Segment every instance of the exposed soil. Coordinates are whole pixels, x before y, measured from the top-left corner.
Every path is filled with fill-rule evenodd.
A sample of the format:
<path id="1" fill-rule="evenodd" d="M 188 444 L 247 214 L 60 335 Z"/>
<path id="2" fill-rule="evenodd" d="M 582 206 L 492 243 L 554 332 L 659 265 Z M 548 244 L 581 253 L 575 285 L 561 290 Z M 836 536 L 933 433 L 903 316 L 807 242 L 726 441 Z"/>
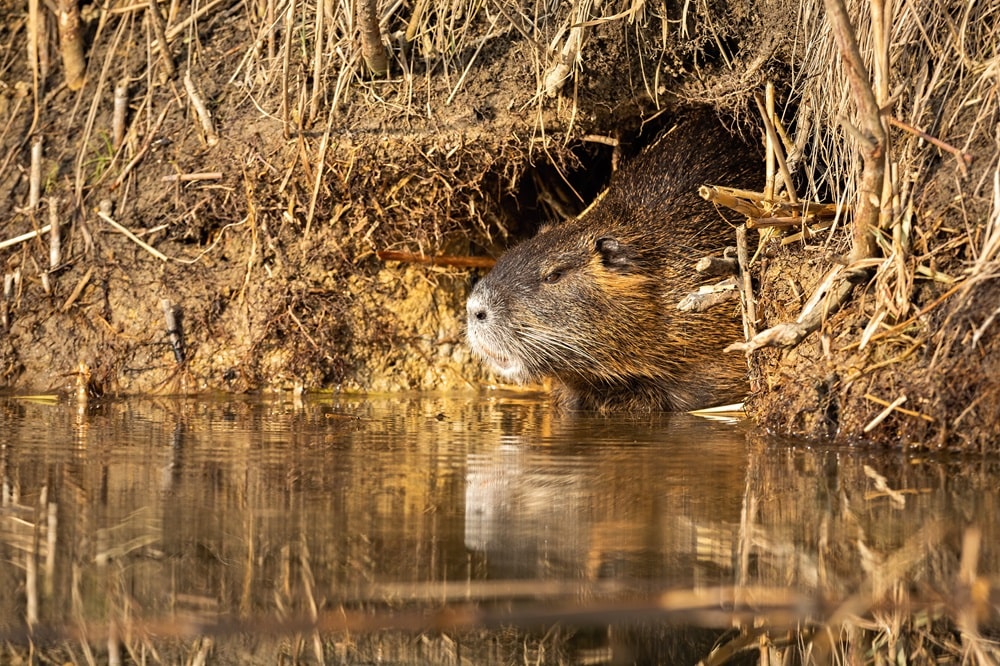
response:
<path id="1" fill-rule="evenodd" d="M 83 8 L 88 75 L 81 92 L 69 91 L 60 72 L 54 14 L 43 7 L 43 46 L 51 70 L 37 88 L 40 114 L 33 125 L 33 79 L 27 50 L 28 26 L 24 5 L 7 3 L 0 41 L 10 45 L 1 67 L 0 105 L 9 123 L 0 139 L 6 166 L 0 178 L 1 240 L 60 220 L 61 258 L 50 271 L 48 234 L 0 251 L 0 265 L 12 288 L 3 302 L 5 335 L 0 340 L 0 385 L 26 392 L 70 389 L 84 372 L 96 394 L 305 387 L 380 390 L 465 386 L 482 378 L 461 341 L 465 293 L 475 271 L 378 261 L 379 250 L 456 255 L 496 253 L 546 219 L 575 213 L 595 194 L 610 171 L 611 148 L 579 138 L 589 134 L 624 138 L 626 154 L 643 118 L 655 111 L 635 53 L 656 50 L 678 67 L 698 56 L 705 72 L 711 65 L 698 42 L 665 53 L 649 16 L 635 35 L 617 21 L 594 31 L 574 101 L 563 95 L 538 103 L 535 84 L 540 53 L 512 25 L 490 32 L 490 16 L 459 16 L 467 50 L 457 54 L 414 57 L 404 65 L 398 60 L 387 81 L 369 80 L 358 67 L 330 72 L 329 86 L 341 75 L 350 83 L 339 103 L 324 89 L 311 119 L 301 118 L 313 89 L 308 52 L 294 51 L 289 79 L 283 79 L 281 58 L 246 49 L 261 33 L 264 8 L 236 1 L 222 4 L 197 22 L 196 44 L 172 44 L 179 73 L 171 80 L 156 52 L 147 52 L 149 16 L 135 7 Z M 112 148 L 112 82 L 129 77 L 129 132 L 119 150 Z M 182 83 L 185 49 L 192 77 L 212 112 L 218 143 L 210 146 Z M 32 137 L 43 138 L 42 201 L 33 211 L 28 205 Z M 169 259 L 160 260 L 95 215 L 100 201 L 111 201 L 111 216 Z M 173 349 L 162 300 L 168 298 L 183 328 L 183 348 Z M 542 17 L 536 28 L 551 36 L 567 16 Z M 282 82 L 292 89 L 288 124 L 282 123 Z M 310 13 L 295 16 L 297 28 L 310 38 Z M 208 173 L 216 178 L 166 182 L 164 178 Z M 181 6 L 172 26 L 192 10 Z M 646 128 L 647 141 L 663 120 Z M 483 47 L 472 57 L 476 37 Z"/>
<path id="2" fill-rule="evenodd" d="M 853 96 L 821 3 L 713 1 L 697 3 L 452 3 L 378 3 L 382 43 L 389 46 L 389 76 L 371 76 L 364 63 L 356 20 L 341 4 L 327 5 L 318 20 L 315 5 L 256 0 L 161 6 L 174 74 L 170 75 L 147 4 L 81 5 L 85 78 L 77 91 L 67 84 L 54 6 L 0 2 L 0 243 L 36 229 L 38 237 L 0 247 L 0 387 L 20 391 L 71 390 L 84 384 L 94 394 L 301 388 L 367 390 L 476 386 L 485 379 L 462 343 L 463 301 L 477 269 L 378 259 L 383 250 L 460 259 L 495 255 L 542 223 L 576 213 L 598 192 L 617 160 L 649 142 L 685 104 L 713 104 L 745 132 L 760 133 L 754 96 L 773 81 L 797 190 L 802 197 L 846 206 L 838 226 L 805 242 L 769 244 L 751 269 L 757 281 L 758 330 L 794 318 L 828 269 L 846 257 L 862 164 Z M 872 78 L 885 115 L 914 127 L 892 126 L 887 144 L 892 197 L 884 198 L 879 250 L 848 304 L 792 350 L 762 349 L 751 354 L 751 415 L 779 433 L 860 441 L 982 448 L 997 440 L 996 283 L 1000 231 L 993 191 L 997 168 L 996 8 L 964 7 L 897 8 L 886 53 L 888 85 Z M 871 15 L 852 14 L 866 62 L 879 60 L 879 41 L 869 39 Z M 128 95 L 123 137 L 115 144 L 113 89 L 123 81 Z M 918 129 L 975 158 L 970 164 L 926 142 Z M 181 339 L 170 335 L 164 300 L 180 320 Z M 212 130 L 200 120 L 192 90 L 211 113 Z M 121 232 L 109 218 L 136 234 L 146 247 Z"/>

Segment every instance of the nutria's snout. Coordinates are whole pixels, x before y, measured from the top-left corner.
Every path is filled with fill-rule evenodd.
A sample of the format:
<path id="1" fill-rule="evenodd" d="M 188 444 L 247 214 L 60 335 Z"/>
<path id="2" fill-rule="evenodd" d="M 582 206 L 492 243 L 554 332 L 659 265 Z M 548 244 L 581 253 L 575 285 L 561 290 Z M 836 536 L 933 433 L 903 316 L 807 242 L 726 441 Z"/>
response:
<path id="1" fill-rule="evenodd" d="M 466 307 L 467 313 L 467 324 L 469 328 L 481 324 L 485 324 L 489 319 L 489 309 L 484 297 L 475 288 L 467 301 Z"/>
<path id="2" fill-rule="evenodd" d="M 510 381 L 520 382 L 528 380 L 528 376 L 517 355 L 506 342 L 510 338 L 503 323 L 498 322 L 498 309 L 487 282 L 485 279 L 478 282 L 466 303 L 466 334 L 468 342 L 473 352 L 492 367 L 497 374 Z"/>

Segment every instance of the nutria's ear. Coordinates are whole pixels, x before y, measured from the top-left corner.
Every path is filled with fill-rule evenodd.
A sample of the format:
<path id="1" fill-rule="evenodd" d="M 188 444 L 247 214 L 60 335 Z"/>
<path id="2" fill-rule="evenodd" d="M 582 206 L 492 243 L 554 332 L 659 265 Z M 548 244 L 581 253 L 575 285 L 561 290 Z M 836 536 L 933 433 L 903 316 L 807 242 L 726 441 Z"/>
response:
<path id="1" fill-rule="evenodd" d="M 602 259 L 602 263 L 607 267 L 624 268 L 631 266 L 636 258 L 636 254 L 630 246 L 621 244 L 619 240 L 612 236 L 602 236 L 596 240 L 595 249 Z"/>

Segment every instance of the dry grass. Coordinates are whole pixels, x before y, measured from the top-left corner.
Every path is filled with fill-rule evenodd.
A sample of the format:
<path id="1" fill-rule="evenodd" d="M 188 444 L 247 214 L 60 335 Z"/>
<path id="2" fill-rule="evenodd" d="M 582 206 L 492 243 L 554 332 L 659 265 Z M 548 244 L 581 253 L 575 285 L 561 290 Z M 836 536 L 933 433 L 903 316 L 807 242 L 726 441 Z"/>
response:
<path id="1" fill-rule="evenodd" d="M 996 336 L 992 328 L 994 308 L 983 304 L 984 291 L 997 273 L 995 229 L 998 210 L 994 183 L 1000 181 L 996 128 L 1000 117 L 1000 35 L 995 4 L 918 4 L 875 1 L 856 3 L 847 16 L 853 25 L 831 23 L 804 4 L 797 32 L 798 51 L 783 122 L 794 129 L 784 147 L 791 163 L 803 165 L 806 186 L 800 198 L 833 202 L 848 212 L 812 245 L 834 259 L 828 278 L 846 264 L 843 275 L 859 276 L 852 268 L 862 268 L 870 277 L 862 293 L 845 283 L 838 291 L 828 280 L 822 317 L 799 316 L 799 322 L 766 330 L 746 347 L 798 344 L 809 332 L 823 326 L 823 367 L 812 371 L 838 374 L 827 408 L 839 413 L 838 435 L 912 444 L 954 441 L 960 415 L 976 406 L 969 393 L 994 403 L 996 386 L 970 372 L 966 359 L 987 352 Z M 765 418 L 780 429 L 794 430 L 795 413 L 764 406 Z M 962 438 L 977 447 L 988 444 L 992 430 Z M 849 312 L 834 321 L 832 312 L 853 294 L 855 299 Z M 939 377 L 943 373 L 966 385 L 962 396 Z M 871 388 L 885 398 L 865 402 Z M 853 65 L 846 65 L 852 45 L 857 47 Z M 979 411 L 978 421 L 992 422 L 991 415 Z M 898 417 L 879 427 L 890 413 Z M 800 365 L 803 379 L 812 373 Z M 819 434 L 810 426 L 800 432 Z"/>

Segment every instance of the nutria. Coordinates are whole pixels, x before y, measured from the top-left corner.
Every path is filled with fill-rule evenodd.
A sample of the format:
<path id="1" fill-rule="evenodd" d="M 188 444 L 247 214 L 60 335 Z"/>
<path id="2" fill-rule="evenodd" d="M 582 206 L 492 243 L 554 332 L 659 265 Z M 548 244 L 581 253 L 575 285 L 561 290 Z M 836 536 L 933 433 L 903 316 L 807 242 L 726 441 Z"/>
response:
<path id="1" fill-rule="evenodd" d="M 757 184 L 759 170 L 754 151 L 732 136 L 710 111 L 692 112 L 612 177 L 608 189 L 580 217 L 542 229 L 537 235 L 508 251 L 475 287 L 467 302 L 467 334 L 471 349 L 504 378 L 522 383 L 552 377 L 559 402 L 566 408 L 584 410 L 685 410 L 740 401 L 747 391 L 746 366 L 740 354 L 723 354 L 725 346 L 744 338 L 737 306 L 731 301 L 701 313 L 678 311 L 677 303 L 704 282 L 692 269 L 699 258 L 720 252 L 735 239 L 732 226 L 715 207 L 698 196 L 698 187 L 707 183 L 746 188 Z"/>

